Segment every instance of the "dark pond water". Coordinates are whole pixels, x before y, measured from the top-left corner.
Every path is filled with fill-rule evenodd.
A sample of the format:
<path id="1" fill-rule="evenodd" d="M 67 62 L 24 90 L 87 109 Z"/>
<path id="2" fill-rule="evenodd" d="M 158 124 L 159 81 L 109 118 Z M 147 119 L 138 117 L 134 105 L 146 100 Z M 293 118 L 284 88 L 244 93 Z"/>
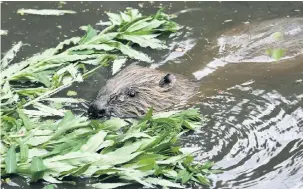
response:
<path id="1" fill-rule="evenodd" d="M 75 15 L 53 16 L 17 15 L 16 11 L 20 8 L 58 8 L 59 2 L 1 2 L 1 28 L 9 31 L 8 35 L 1 37 L 1 52 L 7 51 L 14 42 L 22 41 L 31 45 L 22 49 L 18 57 L 26 57 L 48 48 L 53 47 L 61 41 L 69 37 L 83 35 L 78 29 L 81 25 L 93 24 L 106 19 L 103 11 L 114 11 L 123 10 L 127 7 L 139 8 L 143 13 L 148 14 L 154 13 L 160 6 L 165 7 L 167 12 L 180 14 L 176 21 L 180 24 L 187 27 L 176 37 L 171 38 L 169 42 L 171 50 L 162 52 L 149 51 L 149 55 L 154 58 L 156 63 L 150 65 L 142 63 L 143 65 L 191 76 L 195 75 L 201 82 L 201 91 L 203 98 L 196 100 L 202 111 L 210 120 L 200 132 L 187 136 L 183 140 L 186 146 L 201 147 L 201 152 L 196 155 L 198 160 L 213 160 L 225 172 L 215 175 L 211 175 L 213 189 L 247 188 L 252 189 L 299 189 L 303 187 L 303 58 L 301 57 L 276 63 L 254 63 L 228 64 L 212 72 L 207 72 L 202 76 L 198 74 L 205 70 L 210 62 L 218 57 L 218 49 L 214 48 L 220 34 L 235 27 L 239 24 L 278 18 L 303 17 L 303 2 L 297 2 L 68 2 L 63 5 L 63 9 L 69 9 L 79 12 Z M 78 93 L 79 97 L 91 100 L 95 97 L 100 87 L 111 77 L 110 68 L 101 70 L 84 82 L 72 87 Z M 29 186 L 25 180 L 15 177 L 11 179 L 23 188 L 42 188 L 41 183 Z M 58 185 L 58 188 L 85 188 L 86 180 L 80 180 L 78 186 L 64 185 Z M 179 47 L 187 50 L 186 54 L 173 51 Z M 1 188 L 19 188 L 4 185 Z M 67 91 L 63 91 L 58 95 L 64 95 Z"/>

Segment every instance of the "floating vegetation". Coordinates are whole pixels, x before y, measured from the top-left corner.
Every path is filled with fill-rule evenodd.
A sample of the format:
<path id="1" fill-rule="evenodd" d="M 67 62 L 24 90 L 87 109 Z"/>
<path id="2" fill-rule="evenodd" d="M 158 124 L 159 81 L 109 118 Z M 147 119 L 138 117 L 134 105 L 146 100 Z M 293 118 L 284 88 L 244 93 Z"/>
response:
<path id="1" fill-rule="evenodd" d="M 19 9 L 18 8 L 17 13 L 21 15 L 27 14 L 40 15 L 49 15 L 47 16 L 51 15 L 58 16 L 66 14 L 76 14 L 76 12 L 71 10 L 64 10 L 48 9 L 39 9 L 41 10 L 37 9 Z"/>
<path id="2" fill-rule="evenodd" d="M 84 102 L 84 100 L 69 97 L 61 98 L 55 98 L 49 97 L 76 82 L 80 82 L 100 67 L 107 66 L 112 63 L 112 70 L 113 74 L 119 71 L 125 62 L 130 59 L 152 62 L 151 58 L 131 46 L 136 43 L 141 46 L 160 50 L 166 48 L 165 42 L 161 41 L 157 38 L 164 33 L 177 31 L 180 27 L 161 11 L 151 16 L 142 16 L 137 9 L 128 9 L 121 14 L 107 13 L 112 24 L 100 32 L 88 25 L 85 30 L 86 34 L 82 37 L 73 37 L 60 43 L 56 47 L 48 49 L 18 63 L 12 61 L 22 46 L 22 42 L 17 43 L 8 52 L 1 61 L 1 169 L 2 177 L 8 177 L 13 173 L 30 179 L 31 183 L 42 179 L 50 183 L 71 183 L 68 176 L 79 177 L 103 177 L 102 182 L 88 184 L 91 188 L 113 188 L 136 183 L 149 187 L 158 186 L 184 188 L 183 184 L 194 183 L 209 185 L 207 175 L 218 172 L 212 169 L 213 162 L 198 162 L 194 160 L 193 153 L 199 149 L 182 148 L 178 140 L 182 133 L 199 128 L 204 120 L 197 109 L 153 115 L 152 109 L 143 117 L 137 120 L 123 120 L 116 117 L 106 121 L 90 120 L 85 115 L 75 115 L 70 111 L 64 109 L 65 103 L 75 103 Z M 66 96 L 74 96 L 78 94 L 70 90 Z M 44 189 L 52 189 L 55 185 L 46 185 Z M 112 178 L 120 179 L 117 183 L 112 183 Z"/>
<path id="3" fill-rule="evenodd" d="M 272 49 L 266 49 L 266 53 L 270 56 L 277 61 L 279 60 L 283 57 L 285 50 L 281 48 L 274 48 Z M 273 33 L 271 37 L 275 40 L 278 41 L 278 40 L 282 40 L 283 38 L 283 34 L 280 32 L 277 32 Z"/>
<path id="4" fill-rule="evenodd" d="M 7 35 L 8 34 L 8 30 L 0 30 L 0 35 Z"/>

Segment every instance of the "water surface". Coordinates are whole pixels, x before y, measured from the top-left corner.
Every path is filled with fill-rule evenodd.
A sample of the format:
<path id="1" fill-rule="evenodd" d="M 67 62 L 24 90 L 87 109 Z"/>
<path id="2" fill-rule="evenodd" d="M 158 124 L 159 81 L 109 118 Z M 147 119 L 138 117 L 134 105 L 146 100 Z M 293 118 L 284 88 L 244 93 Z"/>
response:
<path id="1" fill-rule="evenodd" d="M 276 63 L 256 63 L 228 64 L 204 75 L 200 80 L 201 84 L 201 98 L 195 100 L 196 106 L 200 107 L 203 114 L 209 117 L 209 122 L 197 133 L 188 135 L 182 139 L 185 146 L 201 147 L 201 151 L 195 157 L 200 160 L 213 160 L 224 172 L 220 174 L 209 176 L 212 180 L 212 189 L 248 188 L 253 189 L 298 189 L 303 188 L 303 77 L 303 57 Z M 270 19 L 303 16 L 303 2 L 297 2 L 67 2 L 62 8 L 77 11 L 76 15 L 53 16 L 17 15 L 16 11 L 20 8 L 58 8 L 59 2 L 2 2 L 1 7 L 1 28 L 9 31 L 8 36 L 1 36 L 1 53 L 7 51 L 14 42 L 22 41 L 31 45 L 24 48 L 18 55 L 20 59 L 54 46 L 61 41 L 70 37 L 82 35 L 78 27 L 89 24 L 93 25 L 101 20 L 107 20 L 104 11 L 116 12 L 127 7 L 139 8 L 143 14 L 154 14 L 160 7 L 166 7 L 166 12 L 178 14 L 177 22 L 186 27 L 176 36 L 169 39 L 170 50 L 164 51 L 146 51 L 156 62 L 152 64 L 140 63 L 141 65 L 182 74 L 193 77 L 194 73 L 205 69 L 209 63 L 218 57 L 217 39 L 223 32 L 231 29 L 242 23 L 248 23 Z M 111 76 L 110 68 L 103 68 L 85 82 L 72 86 L 71 90 L 77 90 L 79 97 L 91 100 L 95 97 L 98 91 Z M 42 188 L 41 182 L 30 186 L 24 180 L 14 176 L 12 180 L 17 183 L 23 188 Z M 65 185 L 58 185 L 58 188 L 83 188 L 91 180 L 78 180 L 78 186 Z M 176 48 L 182 48 L 186 52 L 175 52 Z M 64 96 L 67 91 L 62 91 L 57 95 Z M 1 188 L 18 188 L 5 185 Z"/>

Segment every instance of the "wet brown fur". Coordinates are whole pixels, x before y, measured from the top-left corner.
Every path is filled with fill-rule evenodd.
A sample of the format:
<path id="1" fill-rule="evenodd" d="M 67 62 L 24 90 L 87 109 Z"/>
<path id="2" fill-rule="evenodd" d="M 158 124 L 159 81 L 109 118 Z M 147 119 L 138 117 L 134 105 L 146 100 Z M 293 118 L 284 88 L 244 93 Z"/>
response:
<path id="1" fill-rule="evenodd" d="M 137 117 L 145 114 L 150 107 L 153 107 L 154 111 L 157 112 L 178 106 L 185 105 L 188 99 L 193 96 L 197 92 L 199 85 L 198 83 L 182 75 L 176 74 L 172 74 L 171 78 L 175 78 L 175 81 L 172 81 L 163 85 L 159 85 L 159 83 L 167 73 L 161 71 L 136 65 L 132 65 L 127 67 L 111 79 L 107 81 L 106 85 L 102 87 L 96 99 L 93 103 L 96 108 L 95 112 L 103 108 L 107 114 L 113 115 L 119 117 Z M 129 96 L 130 92 L 136 94 L 133 97 Z"/>

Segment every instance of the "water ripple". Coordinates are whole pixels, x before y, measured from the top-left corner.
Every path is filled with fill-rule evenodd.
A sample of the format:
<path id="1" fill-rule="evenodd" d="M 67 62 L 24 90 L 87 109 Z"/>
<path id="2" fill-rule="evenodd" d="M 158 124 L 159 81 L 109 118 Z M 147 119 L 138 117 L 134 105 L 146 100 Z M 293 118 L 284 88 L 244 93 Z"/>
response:
<path id="1" fill-rule="evenodd" d="M 200 133 L 193 136 L 189 136 L 189 144 L 203 148 L 197 157 L 200 160 L 207 160 L 211 159 L 216 161 L 216 165 L 224 170 L 222 174 L 212 175 L 213 184 L 212 188 L 242 188 L 261 189 L 265 188 L 286 189 L 290 188 L 297 189 L 303 187 L 303 124 L 303 106 L 302 95 L 296 95 L 284 96 L 275 90 L 268 91 L 261 89 L 255 89 L 254 82 L 248 82 L 228 89 L 225 93 L 210 97 L 202 101 L 201 108 L 202 112 L 207 115 L 210 119 L 206 127 L 203 127 Z"/>

